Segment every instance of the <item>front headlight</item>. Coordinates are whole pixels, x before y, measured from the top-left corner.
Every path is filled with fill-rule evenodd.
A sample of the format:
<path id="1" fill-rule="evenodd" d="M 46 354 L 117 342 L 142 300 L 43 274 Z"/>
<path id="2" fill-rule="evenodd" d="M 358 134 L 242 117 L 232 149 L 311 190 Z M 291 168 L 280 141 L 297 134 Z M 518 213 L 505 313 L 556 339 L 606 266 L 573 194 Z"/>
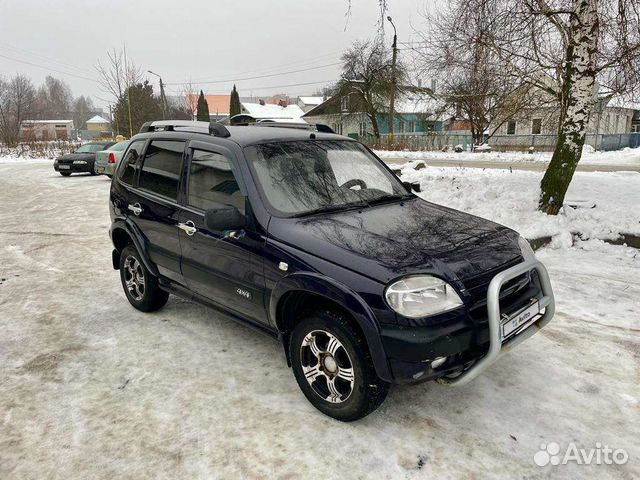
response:
<path id="1" fill-rule="evenodd" d="M 524 237 L 520 236 L 518 239 L 519 246 L 521 250 L 522 254 L 523 257 L 525 261 L 530 259 L 535 258 L 535 254 L 532 248 L 529 243 Z"/>
<path id="2" fill-rule="evenodd" d="M 87 163 L 87 162 L 83 160 L 77 160 L 73 161 L 73 164 L 80 165 L 88 164 Z"/>
<path id="3" fill-rule="evenodd" d="M 459 307 L 464 304 L 454 289 L 446 282 L 436 277 L 430 276 L 415 276 L 402 279 L 388 286 L 385 293 L 385 297 L 390 307 L 399 314 L 410 318 L 418 318 L 446 312 Z"/>

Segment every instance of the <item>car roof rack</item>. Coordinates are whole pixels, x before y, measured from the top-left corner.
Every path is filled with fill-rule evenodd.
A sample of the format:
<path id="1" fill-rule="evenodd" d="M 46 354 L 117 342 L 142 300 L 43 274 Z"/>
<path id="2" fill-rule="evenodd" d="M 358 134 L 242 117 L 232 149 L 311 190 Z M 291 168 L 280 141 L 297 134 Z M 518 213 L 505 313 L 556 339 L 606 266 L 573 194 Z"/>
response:
<path id="1" fill-rule="evenodd" d="M 291 122 L 278 122 L 270 120 L 262 121 L 252 124 L 247 124 L 255 127 L 264 127 L 287 128 L 303 130 L 316 131 L 322 133 L 330 133 L 335 134 L 334 130 L 326 124 L 314 124 Z"/>
<path id="2" fill-rule="evenodd" d="M 214 121 L 208 122 L 199 121 L 169 120 L 164 120 L 160 121 L 145 122 L 140 129 L 139 133 L 146 133 L 158 131 L 176 131 L 208 134 L 219 137 L 229 137 L 230 133 L 227 128 L 223 125 Z"/>
<path id="3" fill-rule="evenodd" d="M 148 133 L 158 131 L 175 131 L 206 134 L 223 138 L 227 138 L 231 136 L 230 131 L 222 124 L 215 121 L 208 122 L 198 121 L 172 120 L 162 120 L 143 123 L 138 133 Z M 323 133 L 336 133 L 328 125 L 322 124 L 313 124 L 290 122 L 263 121 L 253 124 L 243 124 L 245 126 L 286 128 L 302 130 L 315 131 Z"/>

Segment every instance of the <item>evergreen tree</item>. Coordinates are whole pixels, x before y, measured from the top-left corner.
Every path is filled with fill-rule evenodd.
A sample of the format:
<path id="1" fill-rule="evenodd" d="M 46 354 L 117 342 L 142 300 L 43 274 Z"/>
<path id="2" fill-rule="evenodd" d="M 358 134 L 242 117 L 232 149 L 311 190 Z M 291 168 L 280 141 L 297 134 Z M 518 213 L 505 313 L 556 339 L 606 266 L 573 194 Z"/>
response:
<path id="1" fill-rule="evenodd" d="M 114 118 L 115 128 L 117 125 L 117 133 L 129 138 L 130 134 L 129 110 L 131 114 L 131 133 L 136 134 L 144 122 L 151 121 L 156 121 L 162 119 L 162 107 L 160 99 L 153 94 L 153 87 L 146 81 L 130 86 L 119 99 L 115 107 Z"/>
<path id="2" fill-rule="evenodd" d="M 231 93 L 230 104 L 230 117 L 232 117 L 241 113 L 241 107 L 239 95 L 236 89 L 236 88 L 235 84 Z"/>
<path id="3" fill-rule="evenodd" d="M 202 90 L 201 89 L 197 104 L 197 121 L 203 121 L 210 122 L 210 117 L 208 104 L 205 98 Z"/>

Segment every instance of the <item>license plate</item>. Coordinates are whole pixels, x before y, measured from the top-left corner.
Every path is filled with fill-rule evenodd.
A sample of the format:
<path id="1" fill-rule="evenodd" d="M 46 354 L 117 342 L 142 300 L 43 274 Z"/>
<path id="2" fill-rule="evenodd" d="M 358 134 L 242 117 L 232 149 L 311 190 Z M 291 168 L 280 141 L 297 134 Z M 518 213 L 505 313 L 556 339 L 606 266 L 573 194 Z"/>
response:
<path id="1" fill-rule="evenodd" d="M 508 337 L 518 329 L 532 320 L 540 313 L 539 303 L 536 299 L 536 301 L 524 309 L 509 318 L 501 324 L 502 341 Z"/>
<path id="2" fill-rule="evenodd" d="M 66 170 L 70 169 L 70 166 L 68 165 L 60 165 L 57 167 L 61 170 Z"/>

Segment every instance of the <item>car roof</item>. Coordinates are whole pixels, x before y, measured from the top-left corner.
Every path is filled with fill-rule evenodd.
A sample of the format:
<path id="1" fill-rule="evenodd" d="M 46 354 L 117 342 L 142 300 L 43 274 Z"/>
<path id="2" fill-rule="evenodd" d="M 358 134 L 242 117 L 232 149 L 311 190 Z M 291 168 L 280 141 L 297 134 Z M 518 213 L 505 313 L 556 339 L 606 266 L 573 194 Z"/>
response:
<path id="1" fill-rule="evenodd" d="M 230 136 L 226 137 L 219 137 L 210 135 L 206 129 L 191 128 L 188 130 L 183 130 L 178 128 L 174 131 L 159 131 L 136 134 L 131 140 L 156 137 L 161 136 L 165 138 L 191 138 L 206 142 L 208 140 L 223 138 L 233 141 L 242 147 L 258 144 L 286 141 L 323 140 L 339 140 L 356 141 L 351 138 L 335 134 L 321 132 L 304 129 L 281 127 L 249 125 L 247 126 L 227 126 Z"/>

